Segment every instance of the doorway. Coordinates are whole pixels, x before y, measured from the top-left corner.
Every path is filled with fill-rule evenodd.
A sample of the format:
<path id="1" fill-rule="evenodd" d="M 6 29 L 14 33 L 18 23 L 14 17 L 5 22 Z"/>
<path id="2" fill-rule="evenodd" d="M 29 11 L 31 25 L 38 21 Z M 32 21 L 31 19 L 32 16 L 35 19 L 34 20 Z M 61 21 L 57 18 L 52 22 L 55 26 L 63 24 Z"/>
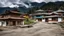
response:
<path id="1" fill-rule="evenodd" d="M 48 18 L 47 19 L 46 17 L 45 22 L 48 22 Z"/>
<path id="2" fill-rule="evenodd" d="M 6 26 L 8 26 L 8 21 L 6 21 Z"/>
<path id="3" fill-rule="evenodd" d="M 42 22 L 42 19 L 38 19 L 38 21 Z"/>
<path id="4" fill-rule="evenodd" d="M 13 20 L 13 26 L 17 25 L 16 24 L 15 20 L 14 22 Z"/>

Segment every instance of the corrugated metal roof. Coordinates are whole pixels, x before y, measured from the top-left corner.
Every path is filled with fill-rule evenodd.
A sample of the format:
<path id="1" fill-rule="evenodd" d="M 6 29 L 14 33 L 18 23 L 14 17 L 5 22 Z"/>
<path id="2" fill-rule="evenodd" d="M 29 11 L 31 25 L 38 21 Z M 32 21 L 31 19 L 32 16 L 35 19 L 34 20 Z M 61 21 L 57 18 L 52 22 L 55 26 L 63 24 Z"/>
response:
<path id="1" fill-rule="evenodd" d="M 5 18 L 0 18 L 0 19 L 4 20 L 5 19 L 23 19 L 25 18 L 15 17 L 3 17 Z"/>
<path id="2" fill-rule="evenodd" d="M 38 12 L 42 12 L 42 13 L 46 10 L 44 10 L 38 9 L 40 10 L 36 10 L 35 13 Z"/>
<path id="3" fill-rule="evenodd" d="M 54 11 L 57 12 L 64 12 L 64 10 L 58 9 L 60 10 Z"/>
<path id="4" fill-rule="evenodd" d="M 55 15 L 53 16 L 46 16 L 43 18 L 47 18 L 58 17 L 63 17 L 61 16 Z"/>

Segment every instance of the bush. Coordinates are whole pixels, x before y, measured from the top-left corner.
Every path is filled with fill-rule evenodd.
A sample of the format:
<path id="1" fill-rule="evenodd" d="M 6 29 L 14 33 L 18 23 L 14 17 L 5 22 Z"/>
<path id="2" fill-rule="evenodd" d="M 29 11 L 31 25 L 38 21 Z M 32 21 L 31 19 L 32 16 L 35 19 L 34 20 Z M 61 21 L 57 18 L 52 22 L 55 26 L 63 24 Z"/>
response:
<path id="1" fill-rule="evenodd" d="M 34 23 L 34 20 L 32 20 L 28 19 L 28 22 L 25 18 L 24 23 L 26 25 L 28 25 Z"/>

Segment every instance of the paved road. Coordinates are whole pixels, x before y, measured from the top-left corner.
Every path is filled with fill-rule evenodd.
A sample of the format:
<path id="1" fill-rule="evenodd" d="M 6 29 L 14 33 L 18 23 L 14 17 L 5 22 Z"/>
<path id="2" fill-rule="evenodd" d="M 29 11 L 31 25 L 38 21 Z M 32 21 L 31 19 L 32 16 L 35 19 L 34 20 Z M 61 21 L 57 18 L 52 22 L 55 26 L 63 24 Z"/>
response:
<path id="1" fill-rule="evenodd" d="M 64 35 L 61 35 L 61 27 L 55 24 L 49 24 L 41 22 L 39 22 L 34 25 L 32 26 L 34 27 L 28 28 L 21 28 L 20 30 L 20 28 L 10 31 L 6 33 L 7 32 L 3 33 L 0 33 L 0 36 L 64 36 Z"/>

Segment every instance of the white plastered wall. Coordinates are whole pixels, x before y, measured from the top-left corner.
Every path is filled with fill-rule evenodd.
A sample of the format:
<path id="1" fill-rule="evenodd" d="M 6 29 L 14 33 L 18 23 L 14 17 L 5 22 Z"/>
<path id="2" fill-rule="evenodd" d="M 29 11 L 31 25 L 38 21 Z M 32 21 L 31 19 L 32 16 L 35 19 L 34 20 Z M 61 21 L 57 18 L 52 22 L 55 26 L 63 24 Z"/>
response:
<path id="1" fill-rule="evenodd" d="M 0 26 L 2 26 L 2 22 L 0 20 Z"/>
<path id="2" fill-rule="evenodd" d="M 58 22 L 62 22 L 62 18 L 58 18 Z"/>
<path id="3" fill-rule="evenodd" d="M 52 18 L 48 18 L 49 22 L 48 20 L 48 23 L 54 23 L 50 20 L 52 20 Z"/>
<path id="4" fill-rule="evenodd" d="M 42 22 L 45 22 L 45 19 L 42 19 Z"/>
<path id="5" fill-rule="evenodd" d="M 3 26 L 6 26 L 6 21 L 3 21 Z"/>
<path id="6" fill-rule="evenodd" d="M 38 19 L 36 19 L 36 22 L 38 22 Z"/>
<path id="7" fill-rule="evenodd" d="M 0 21 L 0 26 L 6 26 L 6 21 Z"/>

